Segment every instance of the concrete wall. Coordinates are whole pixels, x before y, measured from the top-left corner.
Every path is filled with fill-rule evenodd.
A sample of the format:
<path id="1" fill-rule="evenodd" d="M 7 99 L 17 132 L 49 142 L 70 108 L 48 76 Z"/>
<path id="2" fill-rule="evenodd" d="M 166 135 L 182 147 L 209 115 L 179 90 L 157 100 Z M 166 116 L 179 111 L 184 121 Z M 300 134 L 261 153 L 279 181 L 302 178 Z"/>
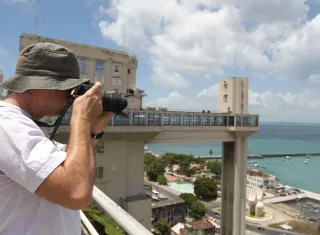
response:
<path id="1" fill-rule="evenodd" d="M 219 82 L 219 112 L 230 112 L 236 114 L 248 114 L 248 79 L 246 78 L 238 78 L 232 77 L 234 78 L 228 78 Z"/>

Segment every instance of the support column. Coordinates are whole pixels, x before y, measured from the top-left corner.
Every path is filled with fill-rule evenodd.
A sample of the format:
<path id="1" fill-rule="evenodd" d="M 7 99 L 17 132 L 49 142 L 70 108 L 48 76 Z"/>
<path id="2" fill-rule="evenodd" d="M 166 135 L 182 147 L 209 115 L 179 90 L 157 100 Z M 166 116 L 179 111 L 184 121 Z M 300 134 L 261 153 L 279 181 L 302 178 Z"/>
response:
<path id="1" fill-rule="evenodd" d="M 224 142 L 222 146 L 222 192 L 221 215 L 221 235 L 245 235 L 246 226 L 245 222 L 246 204 L 246 182 L 247 160 L 247 137 L 236 137 L 236 142 Z"/>
<path id="2" fill-rule="evenodd" d="M 144 176 L 143 166 L 144 156 L 144 142 L 142 141 L 137 142 L 121 141 L 104 141 L 104 147 L 105 151 L 103 154 L 97 155 L 97 167 L 103 167 L 104 171 L 103 179 L 96 179 L 96 186 L 98 187 L 108 196 L 125 210 L 148 229 L 151 229 L 151 199 L 144 196 L 143 192 Z"/>

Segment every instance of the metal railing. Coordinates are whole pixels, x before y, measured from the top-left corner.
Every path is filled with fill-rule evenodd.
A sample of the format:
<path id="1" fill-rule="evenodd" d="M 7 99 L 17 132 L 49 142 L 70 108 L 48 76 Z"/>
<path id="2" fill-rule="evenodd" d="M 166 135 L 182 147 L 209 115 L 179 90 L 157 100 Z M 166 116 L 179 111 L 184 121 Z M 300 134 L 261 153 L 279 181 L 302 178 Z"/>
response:
<path id="1" fill-rule="evenodd" d="M 115 116 L 109 120 L 109 125 L 112 126 L 224 126 L 233 127 L 237 126 L 244 127 L 259 127 L 259 115 L 253 115 L 247 114 L 241 115 L 235 114 L 213 113 L 205 113 L 166 111 L 153 111 L 145 110 L 143 111 L 127 111 L 128 117 Z M 62 125 L 68 125 L 71 117 L 71 113 L 67 112 L 62 122 Z"/>
<path id="2" fill-rule="evenodd" d="M 99 204 L 102 209 L 111 217 L 130 235 L 152 235 L 152 233 L 135 219 L 112 200 L 99 189 L 94 185 L 93 192 L 93 198 L 96 203 Z M 82 223 L 90 234 L 91 235 L 99 235 L 98 233 L 82 211 L 80 215 Z"/>

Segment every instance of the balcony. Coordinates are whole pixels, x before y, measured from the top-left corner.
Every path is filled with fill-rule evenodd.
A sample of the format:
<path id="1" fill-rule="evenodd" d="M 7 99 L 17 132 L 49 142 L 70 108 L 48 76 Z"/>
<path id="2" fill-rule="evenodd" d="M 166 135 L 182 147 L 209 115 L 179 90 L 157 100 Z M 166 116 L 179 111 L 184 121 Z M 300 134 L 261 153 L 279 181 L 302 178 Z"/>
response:
<path id="1" fill-rule="evenodd" d="M 94 185 L 93 193 L 93 197 L 95 202 L 100 205 L 101 208 L 111 217 L 130 235 L 152 235 L 151 231 L 148 230 L 130 215 L 117 204 L 113 201 L 99 189 Z M 100 235 L 95 229 L 83 212 L 81 211 L 80 213 L 82 226 L 84 227 L 83 235 L 85 234 L 94 235 Z"/>

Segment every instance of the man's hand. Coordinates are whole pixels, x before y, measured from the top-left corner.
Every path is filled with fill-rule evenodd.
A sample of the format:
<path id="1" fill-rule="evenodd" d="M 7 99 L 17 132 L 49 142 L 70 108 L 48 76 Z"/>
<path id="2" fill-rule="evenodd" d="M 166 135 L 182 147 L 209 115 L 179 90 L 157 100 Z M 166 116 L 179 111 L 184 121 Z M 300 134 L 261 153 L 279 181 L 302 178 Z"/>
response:
<path id="1" fill-rule="evenodd" d="M 93 122 L 92 127 L 92 133 L 97 134 L 98 134 L 104 131 L 108 124 L 109 118 L 110 118 L 114 115 L 113 114 L 112 112 L 106 112 L 108 113 L 104 113 L 101 115 Z"/>

